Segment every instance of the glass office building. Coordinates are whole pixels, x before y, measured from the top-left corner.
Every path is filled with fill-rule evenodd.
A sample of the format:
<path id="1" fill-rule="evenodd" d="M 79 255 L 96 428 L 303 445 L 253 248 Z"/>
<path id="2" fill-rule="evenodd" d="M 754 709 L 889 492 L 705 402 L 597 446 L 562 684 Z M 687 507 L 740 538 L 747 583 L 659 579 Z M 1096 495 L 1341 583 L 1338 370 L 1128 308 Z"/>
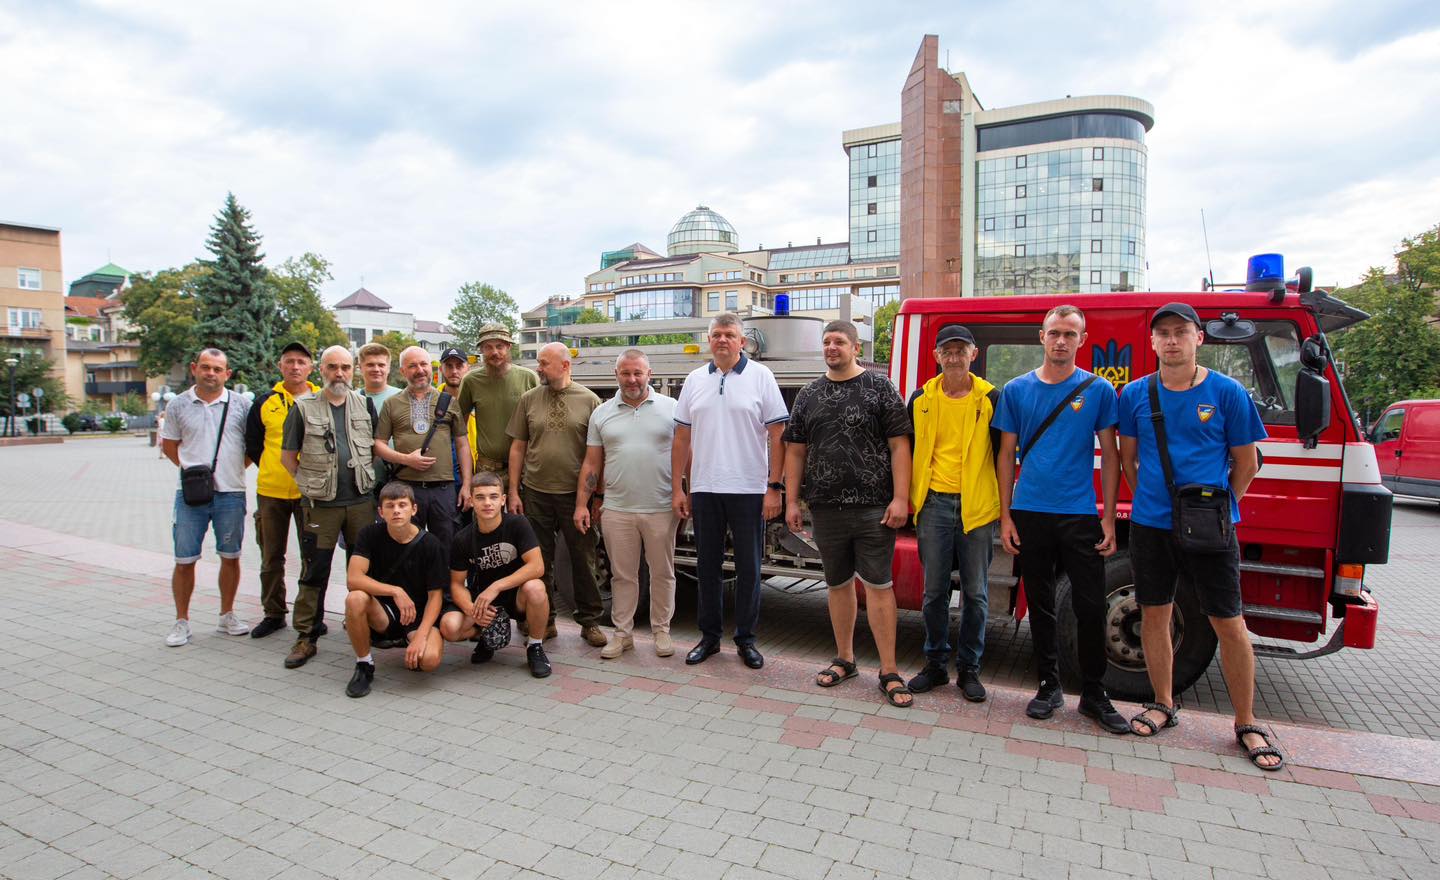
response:
<path id="1" fill-rule="evenodd" d="M 897 258 L 900 247 L 900 140 L 894 139 L 847 146 L 849 173 L 849 254 L 851 262 L 865 262 Z"/>

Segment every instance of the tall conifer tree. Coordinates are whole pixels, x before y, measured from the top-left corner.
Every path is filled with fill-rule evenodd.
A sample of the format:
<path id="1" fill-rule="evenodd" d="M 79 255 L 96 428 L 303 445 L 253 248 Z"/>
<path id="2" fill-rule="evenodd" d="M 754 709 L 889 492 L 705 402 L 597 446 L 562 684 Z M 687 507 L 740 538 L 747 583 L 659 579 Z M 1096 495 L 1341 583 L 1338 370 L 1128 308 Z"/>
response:
<path id="1" fill-rule="evenodd" d="M 249 212 L 239 205 L 233 193 L 227 193 L 225 204 L 216 217 L 206 244 L 214 259 L 201 261 L 210 271 L 197 282 L 200 317 L 196 335 L 202 345 L 214 346 L 226 352 L 234 383 L 246 383 L 257 392 L 268 385 L 274 362 L 273 327 L 277 319 L 276 299 L 269 285 L 260 247 L 261 239 L 251 226 Z"/>

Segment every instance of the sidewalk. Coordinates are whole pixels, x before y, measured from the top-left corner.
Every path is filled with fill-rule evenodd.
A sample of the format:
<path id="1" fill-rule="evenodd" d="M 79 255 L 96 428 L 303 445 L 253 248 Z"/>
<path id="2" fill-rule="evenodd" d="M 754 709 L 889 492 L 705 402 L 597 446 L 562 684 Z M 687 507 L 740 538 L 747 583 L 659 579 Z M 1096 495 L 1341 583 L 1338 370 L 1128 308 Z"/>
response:
<path id="1" fill-rule="evenodd" d="M 948 688 L 905 712 L 883 705 L 871 671 L 831 692 L 812 686 L 810 665 L 779 655 L 759 674 L 743 668 L 730 650 L 699 667 L 654 657 L 647 639 L 621 661 L 602 662 L 565 622 L 551 650 L 556 675 L 532 680 L 515 646 L 478 669 L 457 646 L 432 676 L 405 671 L 397 651 L 379 653 L 374 693 L 360 701 L 342 694 L 354 660 L 338 632 L 321 640 L 321 654 L 300 671 L 280 668 L 276 644 L 214 634 L 214 565 L 207 560 L 197 578 L 193 644 L 170 650 L 161 641 L 171 619 L 167 557 L 25 527 L 0 534 L 0 630 L 10 647 L 0 664 L 0 874 L 9 877 L 462 877 L 587 879 L 667 876 L 683 880 L 770 878 L 971 877 L 1440 877 L 1440 745 L 1429 741 L 1273 725 L 1291 765 L 1280 773 L 1262 774 L 1237 754 L 1227 718 L 1186 710 L 1181 726 L 1153 740 L 1105 735 L 1071 712 L 1047 723 L 1023 718 L 1028 692 L 994 687 L 989 703 L 973 707 Z M 239 610 L 256 620 L 256 596 L 246 595 Z"/>

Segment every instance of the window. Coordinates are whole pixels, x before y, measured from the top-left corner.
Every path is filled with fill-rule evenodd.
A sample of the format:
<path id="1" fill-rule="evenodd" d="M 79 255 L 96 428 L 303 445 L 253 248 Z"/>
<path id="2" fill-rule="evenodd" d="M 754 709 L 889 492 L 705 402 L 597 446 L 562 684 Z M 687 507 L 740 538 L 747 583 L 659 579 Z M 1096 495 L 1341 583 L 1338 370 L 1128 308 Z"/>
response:
<path id="1" fill-rule="evenodd" d="M 17 271 L 17 285 L 19 289 L 34 290 L 41 290 L 41 270 L 32 268 L 19 268 Z"/>
<path id="2" fill-rule="evenodd" d="M 867 188 L 875 188 L 878 184 L 878 175 L 869 175 L 867 178 Z"/>
<path id="3" fill-rule="evenodd" d="M 813 274 L 816 281 L 822 281 L 827 279 L 827 272 L 820 271 Z"/>
<path id="4" fill-rule="evenodd" d="M 722 273 L 718 272 L 709 272 L 706 276 L 707 281 L 712 281 L 710 282 L 721 280 Z"/>
<path id="5" fill-rule="evenodd" d="M 876 274 L 877 277 L 895 277 L 898 273 L 898 267 L 894 266 L 882 266 L 877 269 Z"/>
<path id="6" fill-rule="evenodd" d="M 1017 185 L 1015 188 L 1015 199 L 1021 199 L 1026 198 L 1026 185 Z"/>
<path id="7" fill-rule="evenodd" d="M 877 157 L 878 153 L 878 145 L 873 143 L 866 145 L 866 158 L 872 158 Z"/>
<path id="8" fill-rule="evenodd" d="M 1098 192 L 1104 190 L 1104 182 L 1103 178 L 1092 178 L 1092 191 Z"/>
<path id="9" fill-rule="evenodd" d="M 1090 242 L 1090 253 L 1102 253 L 1102 240 L 1098 239 L 1092 239 Z"/>
<path id="10" fill-rule="evenodd" d="M 876 215 L 878 212 L 878 206 L 876 202 L 871 202 L 867 204 L 867 215 Z"/>
<path id="11" fill-rule="evenodd" d="M 1015 162 L 1014 167 L 1018 169 L 1027 168 L 1027 155 L 1020 155 L 1015 157 Z"/>
<path id="12" fill-rule="evenodd" d="M 1091 270 L 1090 275 L 1090 283 L 1093 285 L 1097 285 L 1102 283 L 1102 274 L 1100 270 Z"/>
<path id="13" fill-rule="evenodd" d="M 848 270 L 837 270 L 832 273 L 833 280 L 843 280 L 848 279 L 849 275 Z"/>
<path id="14" fill-rule="evenodd" d="M 8 308 L 8 324 L 11 329 L 37 329 L 41 327 L 42 312 L 38 309 Z"/>
<path id="15" fill-rule="evenodd" d="M 1014 256 L 1019 257 L 1025 257 L 1025 244 L 1018 244 L 1014 246 Z"/>
<path id="16" fill-rule="evenodd" d="M 712 312 L 719 312 L 719 292 L 709 292 L 707 295 L 707 311 Z"/>
<path id="17" fill-rule="evenodd" d="M 1092 159 L 1097 160 L 1104 160 L 1104 147 L 1095 147 L 1092 151 Z"/>
<path id="18" fill-rule="evenodd" d="M 1135 241 L 1131 240 L 1132 241 L 1128 241 L 1128 255 L 1137 255 L 1137 246 Z"/>
<path id="19" fill-rule="evenodd" d="M 796 282 L 807 282 L 811 281 L 813 277 L 813 273 L 809 272 L 802 272 L 796 274 Z"/>
<path id="20" fill-rule="evenodd" d="M 1092 208 L 1091 213 L 1091 222 L 1103 222 L 1103 209 L 1097 208 Z"/>
<path id="21" fill-rule="evenodd" d="M 872 268 L 860 268 L 855 270 L 854 275 L 856 279 L 874 277 L 876 271 Z"/>
<path id="22" fill-rule="evenodd" d="M 867 242 L 876 242 L 878 234 L 876 230 L 868 230 L 867 233 Z"/>
<path id="23" fill-rule="evenodd" d="M 995 217 L 988 217 L 984 219 L 983 226 L 984 231 L 994 231 L 995 227 Z"/>
<path id="24" fill-rule="evenodd" d="M 1256 321 L 1256 334 L 1248 339 L 1229 342 L 1208 336 L 1196 355 L 1200 364 L 1237 380 L 1247 389 L 1261 416 L 1262 422 L 1268 425 L 1295 425 L 1293 394 L 1297 376 L 1300 371 L 1300 342 L 1294 323 L 1281 321 Z"/>
<path id="25" fill-rule="evenodd" d="M 779 283 L 783 284 L 791 282 L 792 276 L 789 274 L 781 274 L 779 277 Z"/>
<path id="26" fill-rule="evenodd" d="M 725 306 L 727 311 L 735 311 L 738 307 L 738 291 L 733 290 L 725 292 Z"/>
<path id="27" fill-rule="evenodd" d="M 1372 430 L 1372 442 L 1377 443 L 1391 442 L 1399 439 L 1401 435 L 1405 413 L 1405 409 L 1396 409 L 1388 412 L 1378 421 Z"/>
<path id="28" fill-rule="evenodd" d="M 1014 222 L 1014 228 L 1026 228 L 1026 214 L 1015 215 Z"/>

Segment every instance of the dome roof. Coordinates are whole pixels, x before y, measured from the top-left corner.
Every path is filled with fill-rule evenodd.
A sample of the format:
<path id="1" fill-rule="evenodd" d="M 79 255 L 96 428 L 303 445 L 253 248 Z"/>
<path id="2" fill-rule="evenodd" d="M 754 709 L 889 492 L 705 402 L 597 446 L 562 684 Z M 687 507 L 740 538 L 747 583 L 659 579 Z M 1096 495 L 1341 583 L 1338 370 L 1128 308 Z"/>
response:
<path id="1" fill-rule="evenodd" d="M 738 237 L 733 227 L 727 220 L 707 207 L 702 204 L 679 219 L 671 229 L 667 241 L 668 256 L 676 256 L 703 253 L 734 253 L 738 251 Z"/>

